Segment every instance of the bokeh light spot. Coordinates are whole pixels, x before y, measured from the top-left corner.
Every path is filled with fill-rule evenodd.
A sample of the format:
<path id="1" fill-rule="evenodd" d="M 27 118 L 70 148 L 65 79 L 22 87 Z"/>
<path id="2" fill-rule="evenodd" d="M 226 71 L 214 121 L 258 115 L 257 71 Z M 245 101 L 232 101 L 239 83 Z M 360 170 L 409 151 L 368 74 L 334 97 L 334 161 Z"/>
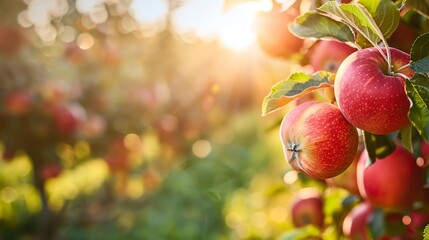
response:
<path id="1" fill-rule="evenodd" d="M 205 140 L 197 140 L 192 146 L 192 151 L 194 155 L 200 158 L 204 158 L 208 156 L 210 153 L 212 149 L 211 150 L 211 145 L 209 141 Z"/>
<path id="2" fill-rule="evenodd" d="M 283 179 L 286 184 L 292 184 L 296 182 L 298 178 L 298 172 L 293 170 L 289 171 L 285 174 Z"/>
<path id="3" fill-rule="evenodd" d="M 410 216 L 406 215 L 404 217 L 403 215 L 402 222 L 404 225 L 410 225 L 412 221 L 412 218 Z"/>
<path id="4" fill-rule="evenodd" d="M 16 199 L 18 195 L 17 191 L 14 188 L 7 186 L 3 188 L 2 188 L 0 192 L 0 194 L 2 201 L 6 203 L 10 203 L 16 200 Z"/>
<path id="5" fill-rule="evenodd" d="M 132 134 L 127 134 L 124 138 L 124 146 L 130 151 L 137 151 L 141 149 L 141 147 L 142 141 L 140 137 L 136 134 L 130 133 Z"/>

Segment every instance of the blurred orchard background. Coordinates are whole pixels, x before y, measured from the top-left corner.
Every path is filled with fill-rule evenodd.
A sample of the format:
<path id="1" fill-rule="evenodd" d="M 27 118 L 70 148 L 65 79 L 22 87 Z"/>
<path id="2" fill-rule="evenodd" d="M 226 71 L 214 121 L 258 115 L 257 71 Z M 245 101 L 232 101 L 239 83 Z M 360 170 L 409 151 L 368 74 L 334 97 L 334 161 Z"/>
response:
<path id="1" fill-rule="evenodd" d="M 324 182 L 308 178 L 291 170 L 283 155 L 277 128 L 284 115 L 296 102 L 270 116 L 261 117 L 261 102 L 274 84 L 294 71 L 309 71 L 304 53 L 307 45 L 288 46 L 277 54 L 264 52 L 258 43 L 255 19 L 258 12 L 288 7 L 292 1 L 248 0 L 0 0 L 0 240 L 65 239 L 276 239 L 293 228 L 290 210 L 295 194 L 299 189 L 310 186 L 324 191 L 325 202 L 324 209 L 328 223 L 351 208 L 344 205 L 345 199 L 353 202 L 346 190 L 330 188 Z M 268 28 L 262 23 L 268 37 L 285 26 Z M 327 228 L 328 233 L 342 230 L 333 224 Z M 317 1 L 303 0 L 308 9 Z"/>

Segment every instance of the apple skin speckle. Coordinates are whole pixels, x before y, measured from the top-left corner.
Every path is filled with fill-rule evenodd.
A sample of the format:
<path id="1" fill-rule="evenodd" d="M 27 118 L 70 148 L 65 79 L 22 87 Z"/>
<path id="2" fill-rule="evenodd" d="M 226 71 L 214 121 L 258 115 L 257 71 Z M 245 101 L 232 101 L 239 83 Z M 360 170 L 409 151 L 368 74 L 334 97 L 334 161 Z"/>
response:
<path id="1" fill-rule="evenodd" d="M 405 89 L 405 79 L 399 76 L 392 76 L 385 73 L 387 70 L 387 63 L 379 52 L 374 48 L 367 48 L 351 54 L 341 65 L 337 73 L 335 81 L 335 96 L 340 109 L 346 119 L 352 124 L 358 128 L 374 134 L 383 135 L 396 131 L 406 126 L 410 123 L 408 117 L 408 112 L 410 105 Z M 394 70 L 410 62 L 410 55 L 390 47 L 392 61 Z M 399 71 L 408 77 L 412 77 L 414 73 L 409 67 Z"/>

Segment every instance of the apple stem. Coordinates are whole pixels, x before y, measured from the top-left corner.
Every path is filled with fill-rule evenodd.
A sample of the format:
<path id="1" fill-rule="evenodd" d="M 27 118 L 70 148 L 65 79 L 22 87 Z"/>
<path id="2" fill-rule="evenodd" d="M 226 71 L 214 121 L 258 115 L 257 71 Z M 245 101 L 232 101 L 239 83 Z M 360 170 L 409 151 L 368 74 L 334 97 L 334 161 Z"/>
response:
<path id="1" fill-rule="evenodd" d="M 394 76 L 399 76 L 407 80 L 409 80 L 409 77 L 404 74 L 398 72 L 394 73 L 393 77 Z"/>
<path id="2" fill-rule="evenodd" d="M 407 64 L 402 66 L 397 69 L 396 69 L 395 73 L 397 73 L 404 69 L 411 66 L 409 65 L 411 64 Z"/>

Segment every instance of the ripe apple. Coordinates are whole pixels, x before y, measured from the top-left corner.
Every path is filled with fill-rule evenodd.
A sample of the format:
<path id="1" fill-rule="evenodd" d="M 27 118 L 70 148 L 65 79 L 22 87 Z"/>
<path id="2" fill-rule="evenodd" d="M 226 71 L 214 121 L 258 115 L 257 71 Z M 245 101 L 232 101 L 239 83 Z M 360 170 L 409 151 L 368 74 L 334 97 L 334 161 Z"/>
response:
<path id="1" fill-rule="evenodd" d="M 303 45 L 303 40 L 295 36 L 289 31 L 288 26 L 299 14 L 299 12 L 295 7 L 291 7 L 285 11 L 281 11 L 280 8 L 274 7 L 270 12 L 259 12 L 256 16 L 254 22 L 254 28 L 260 48 L 267 54 L 274 57 L 289 57 L 300 50 Z"/>
<path id="2" fill-rule="evenodd" d="M 311 188 L 305 188 L 300 190 L 295 196 L 294 200 L 291 207 L 292 221 L 295 227 L 302 227 L 308 225 L 313 225 L 322 228 L 324 223 L 323 200 L 321 194 L 317 189 Z"/>
<path id="3" fill-rule="evenodd" d="M 373 208 L 370 204 L 366 202 L 362 202 L 354 207 L 348 214 L 344 220 L 342 229 L 345 236 L 352 240 L 358 240 L 356 239 L 365 240 L 369 240 L 370 238 L 369 229 L 367 229 L 368 223 L 371 216 L 373 212 Z"/>
<path id="4" fill-rule="evenodd" d="M 364 148 L 364 144 L 358 144 L 358 149 L 355 155 L 355 157 L 351 165 L 342 173 L 337 176 L 332 178 L 326 179 L 326 181 L 329 185 L 341 188 L 348 190 L 351 194 L 360 195 L 357 183 L 357 165 L 359 161 L 359 159 Z"/>
<path id="5" fill-rule="evenodd" d="M 376 48 L 367 48 L 359 51 L 352 54 L 344 60 L 339 69 L 336 76 L 334 86 L 336 100 L 342 113 L 347 120 L 356 127 L 374 134 L 383 135 L 399 130 L 409 124 L 408 113 L 410 103 L 404 88 L 405 80 L 402 76 L 393 75 L 387 72 L 387 63 Z M 409 63 L 411 59 L 409 55 L 397 49 L 390 48 L 391 52 L 392 66 L 393 71 Z M 414 73 L 408 66 L 399 72 L 411 78 Z M 386 48 L 382 50 L 386 53 Z"/>
<path id="6" fill-rule="evenodd" d="M 9 114 L 16 115 L 21 115 L 26 113 L 30 110 L 33 100 L 32 96 L 28 91 L 22 90 L 16 90 L 7 94 L 5 101 L 6 109 Z"/>
<path id="7" fill-rule="evenodd" d="M 297 106 L 285 116 L 281 124 L 280 131 L 280 136 L 285 156 L 290 164 L 295 170 L 303 172 L 312 177 L 322 179 L 335 177 L 347 169 L 353 161 L 358 145 L 358 134 L 356 128 L 351 125 L 342 115 L 338 107 L 329 103 L 312 101 Z"/>
<path id="8" fill-rule="evenodd" d="M 357 171 L 358 186 L 361 194 L 365 199 L 375 206 L 380 207 L 386 210 L 393 211 L 405 210 L 411 207 L 415 201 L 419 199 L 423 193 L 424 178 L 423 177 L 423 169 L 418 167 L 414 159 L 413 155 L 401 146 L 397 145 L 393 153 L 382 159 L 377 159 L 370 167 L 365 167 L 369 157 L 366 151 L 363 152 L 359 160 Z"/>
<path id="9" fill-rule="evenodd" d="M 341 63 L 351 54 L 356 51 L 356 49 L 344 43 L 336 41 L 331 41 L 325 40 L 327 41 L 320 41 L 316 44 L 311 52 L 310 63 L 315 71 L 326 70 L 326 71 L 335 72 L 337 71 Z"/>

